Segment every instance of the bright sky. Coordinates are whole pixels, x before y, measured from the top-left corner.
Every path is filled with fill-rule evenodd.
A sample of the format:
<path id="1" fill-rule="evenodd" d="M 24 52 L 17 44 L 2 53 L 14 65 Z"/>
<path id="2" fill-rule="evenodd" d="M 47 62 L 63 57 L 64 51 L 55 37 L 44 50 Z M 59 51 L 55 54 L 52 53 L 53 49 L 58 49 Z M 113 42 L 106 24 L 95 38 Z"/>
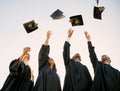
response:
<path id="1" fill-rule="evenodd" d="M 59 77 L 60 75 L 61 84 L 63 87 L 63 84 L 65 72 L 62 55 L 63 47 L 64 43 L 67 38 L 67 32 L 69 28 L 73 28 L 75 30 L 73 35 L 70 41 L 71 45 L 71 57 L 77 52 L 79 52 L 81 56 L 82 60 L 82 63 L 86 65 L 88 68 L 90 72 L 92 77 L 94 77 L 93 73 L 93 69 L 90 61 L 89 56 L 87 45 L 87 42 L 84 35 L 84 31 L 88 31 L 91 36 L 93 45 L 95 46 L 95 50 L 98 58 L 100 61 L 101 54 L 105 54 L 109 55 L 112 61 L 111 65 L 117 69 L 120 70 L 120 64 L 119 60 L 120 54 L 120 0 L 100 0 L 99 6 L 105 6 L 105 10 L 102 14 L 102 20 L 98 20 L 93 18 L 93 7 L 96 6 L 96 0 L 16 0 L 0 0 L 0 24 L 1 28 L 0 35 L 0 51 L 1 49 L 0 56 L 1 54 L 0 59 L 1 60 L 0 67 L 0 88 L 1 88 L 3 84 L 9 73 L 9 65 L 12 60 L 17 58 L 22 54 L 23 48 L 27 46 L 31 47 L 31 53 L 30 51 L 31 57 L 30 64 L 32 69 L 34 70 L 35 80 L 36 82 L 36 78 L 38 74 L 38 53 L 41 46 L 44 42 L 46 37 L 46 33 L 49 29 L 52 31 L 52 35 L 49 43 L 51 48 L 50 52 L 50 56 L 54 59 L 57 66 L 58 72 Z M 35 31 L 29 34 L 27 34 L 23 26 L 23 23 L 27 22 L 32 20 L 35 20 L 38 24 L 39 28 Z M 82 15 L 84 23 L 84 26 L 82 26 L 72 27 L 70 23 L 69 22 L 69 17 L 75 15 Z M 65 18 L 60 20 L 53 20 L 50 16 L 56 9 L 60 9 L 64 12 Z"/>

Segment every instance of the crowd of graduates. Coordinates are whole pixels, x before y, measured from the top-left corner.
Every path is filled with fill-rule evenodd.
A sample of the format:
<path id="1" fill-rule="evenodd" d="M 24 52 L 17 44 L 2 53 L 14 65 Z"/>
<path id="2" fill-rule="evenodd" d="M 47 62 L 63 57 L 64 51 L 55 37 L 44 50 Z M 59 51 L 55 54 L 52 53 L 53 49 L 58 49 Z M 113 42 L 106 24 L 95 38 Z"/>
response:
<path id="1" fill-rule="evenodd" d="M 92 45 L 91 38 L 87 31 L 84 32 L 85 36 L 85 37 L 87 40 L 88 46 L 88 50 L 91 63 L 94 70 L 94 79 L 92 79 L 88 69 L 86 66 L 81 63 L 81 57 L 79 53 L 76 53 L 71 59 L 70 56 L 70 40 L 73 34 L 74 30 L 70 29 L 69 28 L 67 37 L 68 37 L 63 46 L 63 57 L 65 69 L 65 74 L 63 88 L 62 88 L 61 84 L 60 79 L 57 73 L 57 68 L 55 63 L 54 58 L 50 57 L 49 55 L 50 49 L 49 40 L 51 36 L 51 31 L 48 31 L 46 35 L 46 39 L 44 43 L 41 46 L 38 56 L 38 64 L 39 74 L 38 74 L 36 82 L 34 82 L 34 75 L 29 64 L 28 63 L 30 59 L 30 53 L 29 55 L 30 49 L 30 47 L 27 47 L 23 48 L 23 52 L 21 56 L 11 62 L 9 66 L 9 74 L 4 83 L 0 91 L 120 91 L 120 71 L 116 69 L 110 65 L 111 61 L 110 57 L 106 55 L 102 55 L 101 57 L 101 61 L 99 61 L 95 52 L 95 47 Z"/>

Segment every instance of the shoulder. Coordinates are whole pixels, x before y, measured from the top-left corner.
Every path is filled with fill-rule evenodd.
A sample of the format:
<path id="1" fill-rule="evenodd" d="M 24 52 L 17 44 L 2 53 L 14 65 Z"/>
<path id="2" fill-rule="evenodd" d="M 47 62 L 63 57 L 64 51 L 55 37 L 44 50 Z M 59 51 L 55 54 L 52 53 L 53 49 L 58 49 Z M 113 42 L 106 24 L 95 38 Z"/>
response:
<path id="1" fill-rule="evenodd" d="M 120 73 L 120 71 L 119 70 L 115 68 L 110 65 L 109 65 L 114 71 Z"/>
<path id="2" fill-rule="evenodd" d="M 14 64 L 15 63 L 17 63 L 19 59 L 15 59 L 10 62 L 10 66 Z"/>
<path id="3" fill-rule="evenodd" d="M 82 64 L 85 69 L 87 69 L 87 66 Z"/>
<path id="4" fill-rule="evenodd" d="M 87 66 L 82 64 L 82 68 L 85 70 L 88 70 Z"/>

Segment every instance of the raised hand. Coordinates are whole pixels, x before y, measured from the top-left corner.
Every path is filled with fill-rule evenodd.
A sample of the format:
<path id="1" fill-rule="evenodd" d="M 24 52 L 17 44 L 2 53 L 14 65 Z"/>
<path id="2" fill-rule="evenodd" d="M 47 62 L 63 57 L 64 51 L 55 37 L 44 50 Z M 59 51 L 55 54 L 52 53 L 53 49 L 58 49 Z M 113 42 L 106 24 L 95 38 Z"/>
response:
<path id="1" fill-rule="evenodd" d="M 89 35 L 87 31 L 84 32 L 84 33 L 87 40 L 90 41 L 91 41 L 90 35 Z"/>
<path id="2" fill-rule="evenodd" d="M 68 31 L 68 38 L 72 38 L 71 37 L 73 33 L 75 31 L 71 29 L 71 27 Z"/>
<path id="3" fill-rule="evenodd" d="M 30 47 L 25 47 L 24 49 L 23 47 L 23 52 L 19 59 L 19 66 L 21 62 L 22 61 L 27 57 L 29 61 L 30 57 L 28 52 L 30 52 Z M 28 56 L 29 56 L 29 57 L 28 58 Z"/>
<path id="4" fill-rule="evenodd" d="M 50 30 L 47 32 L 47 38 L 49 39 L 52 34 Z"/>
<path id="5" fill-rule="evenodd" d="M 50 38 L 52 34 L 50 30 L 49 32 L 48 30 L 47 34 L 46 38 L 47 37 L 45 41 L 44 45 L 48 45 L 49 43 L 49 38 Z"/>
<path id="6" fill-rule="evenodd" d="M 25 53 L 30 52 L 30 47 L 25 47 L 23 50 L 23 54 L 27 54 Z"/>

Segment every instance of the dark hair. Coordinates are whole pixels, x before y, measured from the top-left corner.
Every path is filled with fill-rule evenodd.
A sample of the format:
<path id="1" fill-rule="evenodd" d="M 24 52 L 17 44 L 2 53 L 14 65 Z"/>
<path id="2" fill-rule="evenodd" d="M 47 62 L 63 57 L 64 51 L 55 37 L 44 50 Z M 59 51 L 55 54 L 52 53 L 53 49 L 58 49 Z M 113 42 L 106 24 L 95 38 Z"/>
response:
<path id="1" fill-rule="evenodd" d="M 56 66 L 55 61 L 52 69 L 56 72 L 57 72 Z M 49 62 L 48 60 L 48 64 L 51 65 Z M 49 57 L 49 59 L 50 59 L 50 58 Z M 52 59 L 52 61 L 53 61 L 53 60 Z"/>
<path id="2" fill-rule="evenodd" d="M 109 61 L 111 64 L 111 60 L 110 57 L 106 55 L 102 55 L 101 58 L 103 62 L 105 61 Z"/>
<path id="3" fill-rule="evenodd" d="M 56 73 L 57 71 L 56 64 L 54 63 L 53 69 Z"/>
<path id="4" fill-rule="evenodd" d="M 75 60 L 77 57 L 80 59 L 81 62 L 81 58 L 79 53 L 76 53 L 72 58 L 73 59 Z"/>

